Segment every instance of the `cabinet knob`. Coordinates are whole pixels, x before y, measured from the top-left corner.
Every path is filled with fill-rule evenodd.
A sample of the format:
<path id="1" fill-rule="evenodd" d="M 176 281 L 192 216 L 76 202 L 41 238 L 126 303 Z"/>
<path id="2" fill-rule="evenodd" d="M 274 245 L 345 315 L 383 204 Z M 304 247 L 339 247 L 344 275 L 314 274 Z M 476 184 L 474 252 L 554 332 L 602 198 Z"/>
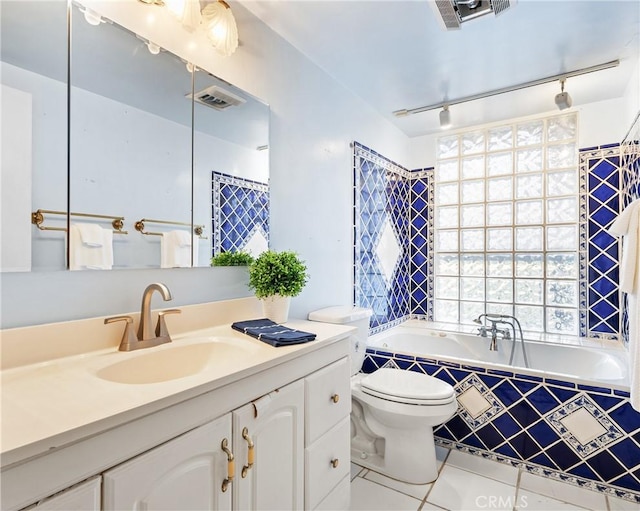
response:
<path id="1" fill-rule="evenodd" d="M 333 468 L 337 468 L 339 464 L 339 459 L 336 458 L 336 459 L 331 460 L 331 465 Z"/>
<path id="2" fill-rule="evenodd" d="M 338 403 L 340 398 L 338 394 L 335 394 L 331 396 L 331 401 L 334 403 Z"/>

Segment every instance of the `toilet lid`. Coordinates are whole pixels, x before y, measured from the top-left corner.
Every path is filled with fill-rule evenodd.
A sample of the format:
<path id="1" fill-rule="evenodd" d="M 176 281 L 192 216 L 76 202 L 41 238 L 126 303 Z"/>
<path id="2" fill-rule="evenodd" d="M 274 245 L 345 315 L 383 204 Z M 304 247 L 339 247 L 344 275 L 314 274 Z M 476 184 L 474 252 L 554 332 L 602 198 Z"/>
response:
<path id="1" fill-rule="evenodd" d="M 368 375 L 361 380 L 361 388 L 365 393 L 392 401 L 426 405 L 431 404 L 444 404 L 452 401 L 454 394 L 454 388 L 447 383 L 434 377 L 412 371 L 408 371 L 389 368 L 382 368 Z"/>

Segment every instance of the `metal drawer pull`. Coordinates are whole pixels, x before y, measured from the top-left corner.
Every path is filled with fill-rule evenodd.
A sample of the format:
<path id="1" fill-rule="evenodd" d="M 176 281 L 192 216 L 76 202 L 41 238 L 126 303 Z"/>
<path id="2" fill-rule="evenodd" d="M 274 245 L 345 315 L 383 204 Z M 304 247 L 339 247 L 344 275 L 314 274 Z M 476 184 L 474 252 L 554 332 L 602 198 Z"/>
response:
<path id="1" fill-rule="evenodd" d="M 339 459 L 337 458 L 332 460 L 331 461 L 331 465 L 333 468 L 337 468 L 339 464 Z"/>
<path id="2" fill-rule="evenodd" d="M 338 403 L 340 398 L 338 394 L 335 394 L 331 396 L 331 401 L 334 403 Z"/>
<path id="3" fill-rule="evenodd" d="M 248 448 L 247 457 L 247 465 L 243 466 L 241 474 L 242 478 L 244 478 L 247 476 L 249 469 L 251 469 L 254 463 L 255 455 L 254 448 L 254 444 L 249 434 L 247 426 L 242 429 L 242 437 L 246 440 Z"/>
<path id="4" fill-rule="evenodd" d="M 228 439 L 224 438 L 221 444 L 221 448 L 227 456 L 228 465 L 227 472 L 228 470 L 227 478 L 223 480 L 222 487 L 222 492 L 226 492 L 230 483 L 231 483 L 234 477 L 235 473 L 235 463 L 234 456 L 232 452 L 228 447 Z"/>

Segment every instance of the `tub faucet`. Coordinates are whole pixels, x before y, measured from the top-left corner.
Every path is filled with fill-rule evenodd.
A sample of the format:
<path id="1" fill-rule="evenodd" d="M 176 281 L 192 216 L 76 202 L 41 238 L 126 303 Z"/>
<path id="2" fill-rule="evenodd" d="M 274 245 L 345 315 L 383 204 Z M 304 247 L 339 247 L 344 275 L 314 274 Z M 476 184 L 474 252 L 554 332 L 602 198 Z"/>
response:
<path id="1" fill-rule="evenodd" d="M 500 317 L 493 318 L 492 315 L 482 314 L 479 317 L 473 320 L 475 323 L 480 324 L 478 335 L 482 337 L 488 337 L 489 332 L 491 335 L 491 340 L 489 346 L 489 351 L 498 351 L 498 343 L 497 345 L 498 336 L 502 336 L 503 339 L 507 340 L 511 339 L 511 331 L 507 328 L 501 329 L 496 326 L 500 323 L 505 323 Z M 489 328 L 482 322 L 482 318 L 486 318 L 491 324 Z"/>
<path id="2" fill-rule="evenodd" d="M 516 342 L 519 334 L 523 359 L 525 367 L 529 367 L 528 359 L 521 325 L 518 319 L 514 316 L 498 314 L 481 314 L 478 318 L 474 319 L 474 323 L 481 325 L 478 329 L 478 335 L 487 338 L 490 331 L 491 335 L 491 341 L 489 346 L 489 350 L 494 351 L 498 351 L 497 339 L 500 334 L 504 340 L 513 339 L 509 362 L 510 366 L 514 361 Z M 492 323 L 490 328 L 483 322 L 483 318 Z M 496 326 L 503 323 L 508 328 L 501 329 Z M 511 334 L 513 331 L 513 337 Z"/>

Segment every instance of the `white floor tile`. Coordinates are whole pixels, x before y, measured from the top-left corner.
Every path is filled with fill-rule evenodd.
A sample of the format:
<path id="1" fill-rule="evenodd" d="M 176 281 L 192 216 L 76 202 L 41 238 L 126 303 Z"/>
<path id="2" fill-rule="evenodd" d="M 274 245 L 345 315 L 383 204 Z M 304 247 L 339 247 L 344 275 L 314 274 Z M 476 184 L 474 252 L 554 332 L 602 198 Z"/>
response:
<path id="1" fill-rule="evenodd" d="M 632 502 L 625 500 L 613 497 L 607 497 L 609 505 L 609 509 L 612 511 L 637 511 L 640 507 L 637 503 Z"/>
<path id="2" fill-rule="evenodd" d="M 352 480 L 360 474 L 364 469 L 360 466 L 353 463 L 351 463 L 351 480 Z"/>
<path id="3" fill-rule="evenodd" d="M 453 466 L 488 477 L 513 486 L 517 485 L 518 468 L 501 463 L 483 458 L 479 456 L 473 455 L 456 450 L 452 450 L 446 462 L 447 466 Z"/>
<path id="4" fill-rule="evenodd" d="M 547 496 L 538 494 L 524 490 L 519 490 L 516 502 L 516 509 L 519 511 L 583 511 L 586 509 L 573 504 L 565 503 Z M 607 508 L 603 508 L 603 511 Z"/>
<path id="5" fill-rule="evenodd" d="M 371 470 L 366 474 L 365 479 L 373 481 L 389 488 L 421 500 L 425 497 L 432 485 L 433 484 L 421 484 L 423 485 L 410 484 L 402 482 L 389 478 L 374 471 Z"/>
<path id="6" fill-rule="evenodd" d="M 531 474 L 523 471 L 520 482 L 520 489 L 527 490 L 542 495 L 548 496 L 560 501 L 570 503 L 588 509 L 596 511 L 607 510 L 606 500 L 604 495 L 596 492 L 558 481 Z"/>
<path id="7" fill-rule="evenodd" d="M 417 511 L 421 504 L 420 500 L 395 491 L 363 478 L 357 477 L 351 484 L 351 503 L 350 510 L 353 511 Z"/>
<path id="8" fill-rule="evenodd" d="M 436 455 L 436 461 L 438 469 L 439 470 L 446 459 L 450 452 L 450 449 L 436 445 L 435 447 Z"/>
<path id="9" fill-rule="evenodd" d="M 427 498 L 427 502 L 431 503 L 449 510 L 489 510 L 493 511 L 500 510 L 512 510 L 515 502 L 516 492 L 515 487 L 450 465 L 446 463 Z"/>

